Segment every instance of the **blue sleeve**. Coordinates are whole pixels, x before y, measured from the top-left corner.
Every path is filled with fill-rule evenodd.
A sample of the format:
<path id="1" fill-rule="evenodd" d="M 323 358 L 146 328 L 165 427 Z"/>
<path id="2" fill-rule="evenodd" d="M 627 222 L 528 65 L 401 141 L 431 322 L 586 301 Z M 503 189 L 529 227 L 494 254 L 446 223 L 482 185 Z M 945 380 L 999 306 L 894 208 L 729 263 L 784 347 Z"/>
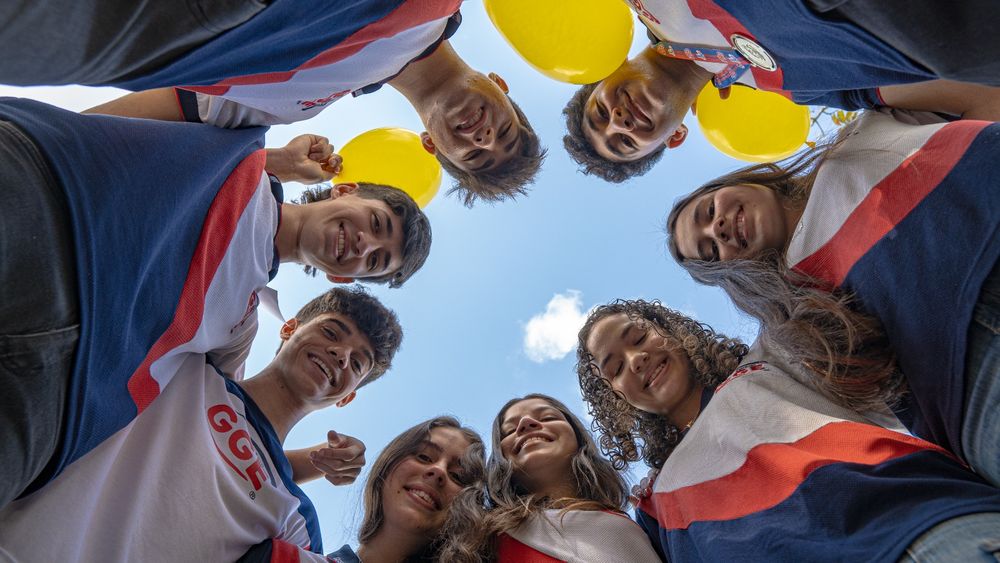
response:
<path id="1" fill-rule="evenodd" d="M 858 110 L 878 108 L 884 105 L 879 96 L 876 88 L 820 92 L 806 91 L 797 91 L 792 93 L 794 102 L 801 105 L 829 106 L 847 110 Z"/>
<path id="2" fill-rule="evenodd" d="M 174 89 L 183 117 L 185 121 L 195 123 L 202 123 L 200 116 L 198 106 L 197 96 L 195 92 L 178 88 Z"/>
<path id="3" fill-rule="evenodd" d="M 667 562 L 670 560 L 666 557 L 664 549 L 663 540 L 660 534 L 660 529 L 658 523 L 655 519 L 644 512 L 640 508 L 635 508 L 635 520 L 640 526 L 649 538 L 652 545 L 657 554 L 662 561 Z"/>
<path id="4" fill-rule="evenodd" d="M 270 563 L 272 554 L 273 540 L 268 539 L 251 547 L 244 555 L 237 560 L 237 563 Z"/>

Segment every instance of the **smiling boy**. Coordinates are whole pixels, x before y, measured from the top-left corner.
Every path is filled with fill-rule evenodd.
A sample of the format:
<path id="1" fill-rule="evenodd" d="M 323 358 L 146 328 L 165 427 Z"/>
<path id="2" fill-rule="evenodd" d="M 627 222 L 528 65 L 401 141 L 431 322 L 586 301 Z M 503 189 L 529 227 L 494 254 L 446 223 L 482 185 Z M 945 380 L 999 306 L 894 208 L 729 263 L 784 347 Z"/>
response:
<path id="1" fill-rule="evenodd" d="M 1000 89 L 948 81 L 851 21 L 822 17 L 797 0 L 765 3 L 727 1 L 632 0 L 629 4 L 649 30 L 652 44 L 601 82 L 581 87 L 564 109 L 568 134 L 564 139 L 566 149 L 584 172 L 617 183 L 647 173 L 666 150 L 683 144 L 688 130 L 681 122 L 703 88 L 710 84 L 722 89 L 747 86 L 779 93 L 798 103 L 856 109 L 884 106 L 948 113 L 966 118 L 994 120 L 1000 117 Z M 987 85 L 999 79 L 984 69 L 979 76 L 960 75 Z"/>
<path id="2" fill-rule="evenodd" d="M 430 223 L 409 196 L 394 188 L 371 185 L 339 185 L 314 204 L 283 204 L 280 178 L 293 180 L 322 166 L 306 155 L 315 151 L 329 165 L 330 148 L 314 137 L 298 138 L 289 145 L 300 158 L 261 149 L 263 129 L 225 130 L 201 125 L 80 115 L 28 100 L 0 101 L 0 151 L 4 202 L 0 241 L 0 280 L 14 298 L 0 304 L 0 351 L 7 360 L 0 363 L 0 378 L 7 391 L 0 403 L 1 506 L 26 491 L 37 489 L 148 407 L 163 389 L 163 378 L 188 352 L 206 353 L 216 369 L 238 378 L 256 329 L 259 293 L 276 273 L 280 261 L 298 261 L 340 282 L 358 277 L 399 287 L 425 262 L 431 242 Z M 128 374 L 128 384 L 107 391 L 93 382 L 97 379 Z M 108 408 L 82 412 L 80 405 L 97 400 Z"/>
<path id="3" fill-rule="evenodd" d="M 293 483 L 292 468 L 280 447 L 287 434 L 306 415 L 333 405 L 344 406 L 355 398 L 357 389 L 381 377 L 389 368 L 403 335 L 395 314 L 361 289 L 334 288 L 313 300 L 280 329 L 282 344 L 275 358 L 258 375 L 238 383 L 224 376 L 203 353 L 185 354 L 167 376 L 173 380 L 154 405 L 70 467 L 47 487 L 0 510 L 0 543 L 3 553 L 15 560 L 151 561 L 234 561 L 256 543 L 272 540 L 275 552 L 296 553 L 296 560 L 322 560 L 322 546 L 316 514 L 310 499 Z M 120 380 L 99 382 L 108 387 L 125 384 Z M 92 402 L 87 408 L 102 408 Z"/>

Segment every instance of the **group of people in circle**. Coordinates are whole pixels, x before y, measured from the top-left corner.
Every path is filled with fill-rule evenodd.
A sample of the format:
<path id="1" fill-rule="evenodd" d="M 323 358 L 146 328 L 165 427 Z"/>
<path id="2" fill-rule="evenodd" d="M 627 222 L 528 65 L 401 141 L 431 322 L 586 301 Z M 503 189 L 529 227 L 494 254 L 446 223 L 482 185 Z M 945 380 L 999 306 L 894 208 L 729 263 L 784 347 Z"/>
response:
<path id="1" fill-rule="evenodd" d="M 421 140 L 451 176 L 465 205 L 526 195 L 546 152 L 503 78 L 471 69 L 447 40 L 461 24 L 460 0 L 357 0 L 330 6 L 302 0 L 186 4 L 24 0 L 0 6 L 0 83 L 114 85 L 134 92 L 79 114 L 27 99 L 0 99 L 0 183 L 4 199 L 0 259 L 5 298 L 0 309 L 0 554 L 5 560 L 360 561 L 989 561 L 1000 555 L 1000 273 L 1000 168 L 998 7 L 990 3 L 679 0 L 627 0 L 655 43 L 599 83 L 582 86 L 567 104 L 565 148 L 584 172 L 617 183 L 647 172 L 688 134 L 680 120 L 705 85 L 778 91 L 794 101 L 862 111 L 832 137 L 782 162 L 756 164 L 722 175 L 677 200 L 666 219 L 668 254 L 699 283 L 718 286 L 761 327 L 750 345 L 654 301 L 622 299 L 594 308 L 578 335 L 576 374 L 592 425 L 552 397 L 536 394 L 510 399 L 495 416 L 489 442 L 450 416 L 438 416 L 404 431 L 378 455 L 368 471 L 357 546 L 324 551 L 313 504 L 297 484 L 323 476 L 336 486 L 353 483 L 366 463 L 362 442 L 334 432 L 312 449 L 283 450 L 287 433 L 310 412 L 353 402 L 359 389 L 388 374 L 404 332 L 397 316 L 359 286 L 331 288 L 282 324 L 280 349 L 262 372 L 247 378 L 243 367 L 279 264 L 293 261 L 334 283 L 365 282 L 400 287 L 421 268 L 431 249 L 431 223 L 409 195 L 393 186 L 363 183 L 309 189 L 295 202 L 285 202 L 282 183 L 328 181 L 343 165 L 325 137 L 304 134 L 280 149 L 264 149 L 266 126 L 305 120 L 340 98 L 394 87 L 414 106 L 426 128 Z M 650 467 L 650 476 L 630 489 L 622 472 L 637 462 Z M 694 45 L 727 51 L 719 62 L 679 54 Z"/>

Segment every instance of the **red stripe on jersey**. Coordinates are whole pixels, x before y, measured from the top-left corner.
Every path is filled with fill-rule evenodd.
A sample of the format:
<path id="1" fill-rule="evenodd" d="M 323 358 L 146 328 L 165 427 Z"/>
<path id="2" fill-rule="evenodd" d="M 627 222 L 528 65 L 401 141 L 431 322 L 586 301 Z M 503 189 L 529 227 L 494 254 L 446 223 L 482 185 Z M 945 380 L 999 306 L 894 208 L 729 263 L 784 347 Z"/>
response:
<path id="1" fill-rule="evenodd" d="M 757 42 L 766 50 L 767 46 L 760 42 L 734 17 L 721 7 L 711 0 L 688 0 L 688 5 L 691 12 L 697 18 L 709 21 L 723 36 L 728 42 L 733 34 L 740 34 Z M 764 90 L 776 92 L 789 99 L 792 99 L 791 93 L 783 89 L 783 73 L 780 67 L 780 62 L 775 58 L 778 68 L 773 71 L 768 71 L 754 66 L 750 68 L 757 86 Z M 768 50 L 769 54 L 774 58 L 774 53 Z"/>
<path id="2" fill-rule="evenodd" d="M 560 560 L 540 552 L 533 548 L 522 543 L 506 534 L 501 534 L 498 539 L 498 563 L 565 563 Z"/>
<path id="3" fill-rule="evenodd" d="M 187 89 L 205 94 L 222 95 L 226 93 L 230 86 L 264 84 L 287 82 L 299 71 L 333 64 L 346 59 L 360 51 L 369 44 L 377 40 L 392 37 L 406 30 L 443 18 L 449 17 L 458 11 L 461 0 L 407 0 L 385 17 L 369 24 L 351 35 L 336 45 L 324 51 L 292 70 L 234 77 L 221 81 L 213 86 L 188 87 Z"/>
<path id="4" fill-rule="evenodd" d="M 224 462 L 232 468 L 236 474 L 242 478 L 245 481 L 249 482 L 249 478 L 238 468 L 232 463 L 232 462 L 218 446 L 218 445 L 213 443 L 215 448 Z"/>
<path id="5" fill-rule="evenodd" d="M 204 300 L 217 270 L 224 257 L 236 230 L 240 218 L 258 188 L 266 159 L 265 150 L 258 150 L 248 156 L 234 169 L 219 190 L 209 208 L 179 299 L 172 322 L 153 345 L 143 361 L 127 382 L 128 390 L 140 414 L 160 394 L 160 387 L 150 372 L 150 366 L 171 350 L 191 340 L 202 323 L 204 308 Z"/>
<path id="6" fill-rule="evenodd" d="M 795 265 L 794 269 L 825 282 L 832 288 L 841 285 L 855 263 L 912 211 L 923 199 L 935 189 L 961 159 L 973 141 L 988 122 L 963 120 L 948 124 L 932 135 L 922 147 L 903 161 L 900 165 L 876 185 L 851 213 L 837 232 L 818 250 Z"/>
<path id="7" fill-rule="evenodd" d="M 299 547 L 281 540 L 272 539 L 272 553 L 270 563 L 297 563 L 300 561 L 299 554 Z"/>
<path id="8" fill-rule="evenodd" d="M 943 449 L 916 438 L 872 425 L 852 422 L 829 423 L 798 441 L 785 444 L 771 443 L 756 446 L 748 452 L 744 464 L 734 472 L 719 478 L 664 493 L 656 493 L 640 502 L 640 509 L 654 517 L 662 528 L 669 530 L 687 529 L 693 522 L 734 520 L 774 507 L 792 495 L 814 470 L 835 463 L 857 463 L 875 465 L 916 452 L 930 450 L 947 454 Z"/>

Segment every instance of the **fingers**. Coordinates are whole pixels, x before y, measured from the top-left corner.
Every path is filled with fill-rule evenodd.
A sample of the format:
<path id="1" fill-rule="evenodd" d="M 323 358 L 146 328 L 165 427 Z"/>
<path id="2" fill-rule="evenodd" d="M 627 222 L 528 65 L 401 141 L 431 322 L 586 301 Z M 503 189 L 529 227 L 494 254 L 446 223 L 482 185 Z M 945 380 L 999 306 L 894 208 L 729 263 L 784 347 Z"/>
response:
<path id="1" fill-rule="evenodd" d="M 333 147 L 327 138 L 313 135 L 309 150 L 308 158 L 316 162 L 325 162 L 333 153 Z"/>
<path id="2" fill-rule="evenodd" d="M 328 434 L 328 447 L 321 448 L 310 452 L 310 460 L 315 467 L 324 473 L 325 478 L 332 484 L 339 485 L 353 484 L 366 462 L 364 444 L 356 438 L 331 431 Z"/>
<path id="3" fill-rule="evenodd" d="M 335 176 L 340 174 L 342 171 L 342 157 L 337 154 L 332 154 L 326 161 L 321 164 L 321 168 L 325 171 Z"/>
<path id="4" fill-rule="evenodd" d="M 726 87 L 718 90 L 720 98 L 720 99 L 725 100 L 729 98 L 731 91 L 731 87 Z"/>

